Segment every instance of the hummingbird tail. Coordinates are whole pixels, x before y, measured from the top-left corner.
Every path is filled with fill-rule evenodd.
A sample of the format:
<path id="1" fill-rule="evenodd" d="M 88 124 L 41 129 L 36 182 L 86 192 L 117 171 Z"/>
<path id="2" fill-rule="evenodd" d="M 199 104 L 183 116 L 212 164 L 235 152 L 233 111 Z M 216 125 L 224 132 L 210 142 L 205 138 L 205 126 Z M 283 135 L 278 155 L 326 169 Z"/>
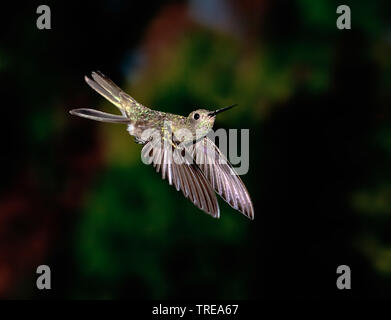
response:
<path id="1" fill-rule="evenodd" d="M 87 84 L 104 97 L 112 103 L 118 108 L 119 108 L 121 112 L 125 117 L 125 112 L 121 104 L 121 100 L 120 93 L 123 91 L 111 80 L 98 71 L 99 72 L 92 72 L 92 79 L 86 76 L 85 75 L 85 80 Z"/>
<path id="2" fill-rule="evenodd" d="M 82 108 L 78 108 L 80 109 L 76 109 L 70 110 L 70 114 L 79 116 L 85 118 L 103 122 L 128 124 L 130 121 L 128 117 L 117 115 L 111 114 L 96 110 L 92 109 Z"/>
<path id="3" fill-rule="evenodd" d="M 91 73 L 92 79 L 86 76 L 85 75 L 85 80 L 87 84 L 104 97 L 116 106 L 121 112 L 124 117 L 129 116 L 129 113 L 132 108 L 136 108 L 139 110 L 148 110 L 148 108 L 139 103 L 133 98 L 127 94 L 120 88 L 111 80 L 100 72 L 99 71 Z"/>

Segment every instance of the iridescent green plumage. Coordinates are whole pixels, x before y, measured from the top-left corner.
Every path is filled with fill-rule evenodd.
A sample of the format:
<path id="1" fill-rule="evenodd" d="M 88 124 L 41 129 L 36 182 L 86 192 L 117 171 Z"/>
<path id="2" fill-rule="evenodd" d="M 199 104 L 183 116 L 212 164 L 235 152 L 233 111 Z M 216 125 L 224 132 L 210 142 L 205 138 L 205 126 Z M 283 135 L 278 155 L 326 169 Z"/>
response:
<path id="1" fill-rule="evenodd" d="M 202 109 L 193 111 L 186 117 L 179 115 L 157 111 L 144 106 L 123 91 L 109 79 L 99 72 L 92 72 L 92 79 L 85 77 L 86 82 L 95 90 L 115 105 L 121 112 L 122 116 L 105 113 L 97 110 L 84 108 L 70 110 L 71 114 L 99 121 L 128 124 L 128 133 L 134 137 L 137 142 L 145 145 L 142 150 L 143 157 L 156 168 L 157 172 L 161 171 L 163 179 L 167 179 L 170 185 L 174 185 L 177 190 L 182 190 L 184 196 L 188 198 L 199 208 L 215 217 L 220 215 L 218 203 L 214 192 L 216 192 L 234 208 L 252 219 L 254 218 L 254 211 L 250 197 L 243 183 L 228 161 L 211 140 L 206 137 L 207 133 L 212 129 L 216 114 L 232 107 L 228 107 L 214 111 Z M 147 134 L 148 130 L 158 132 L 158 139 L 154 139 L 153 135 Z M 172 150 L 180 151 L 173 154 Z"/>

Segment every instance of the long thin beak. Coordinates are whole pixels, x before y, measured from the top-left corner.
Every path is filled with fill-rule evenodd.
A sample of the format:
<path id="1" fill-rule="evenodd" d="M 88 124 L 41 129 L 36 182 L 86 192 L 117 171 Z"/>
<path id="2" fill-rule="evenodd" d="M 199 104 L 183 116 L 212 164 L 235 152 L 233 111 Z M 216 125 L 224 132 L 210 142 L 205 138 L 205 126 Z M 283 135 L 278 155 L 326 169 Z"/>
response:
<path id="1" fill-rule="evenodd" d="M 209 117 L 212 117 L 224 111 L 226 111 L 236 106 L 238 104 L 233 104 L 233 105 L 219 109 L 209 113 L 208 114 Z"/>

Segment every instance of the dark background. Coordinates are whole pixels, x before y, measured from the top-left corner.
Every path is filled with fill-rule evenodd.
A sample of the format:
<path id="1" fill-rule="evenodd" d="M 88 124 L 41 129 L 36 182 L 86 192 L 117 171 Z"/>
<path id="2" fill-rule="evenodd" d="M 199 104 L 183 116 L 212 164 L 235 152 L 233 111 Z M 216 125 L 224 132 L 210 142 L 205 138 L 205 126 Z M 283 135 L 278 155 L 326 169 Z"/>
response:
<path id="1" fill-rule="evenodd" d="M 310 298 L 388 298 L 391 287 L 391 128 L 390 124 L 391 80 L 391 5 L 389 1 L 333 1 L 327 0 L 267 1 L 194 0 L 184 1 L 83 1 L 45 2 L 51 9 L 51 30 L 37 30 L 36 25 L 38 1 L 30 5 L 12 4 L 2 12 L 0 54 L 1 136 L 2 140 L 0 206 L 0 298 L 130 299 L 212 298 L 217 299 Z M 214 128 L 250 128 L 250 172 L 243 177 L 254 202 L 256 220 L 250 221 L 220 200 L 221 218 L 216 220 L 200 211 L 140 161 L 140 148 L 120 125 L 103 124 L 69 116 L 68 111 L 76 107 L 93 107 L 110 112 L 118 112 L 111 105 L 87 86 L 82 77 L 94 70 L 100 70 L 140 102 L 164 111 L 186 115 L 194 109 L 238 103 L 238 107 L 218 117 Z M 37 265 L 49 264 L 52 274 L 52 290 L 39 292 L 35 287 Z M 340 291 L 336 286 L 336 268 L 343 263 L 351 267 L 353 289 Z M 336 9 L 339 4 L 349 4 L 352 14 L 352 30 L 338 30 Z"/>

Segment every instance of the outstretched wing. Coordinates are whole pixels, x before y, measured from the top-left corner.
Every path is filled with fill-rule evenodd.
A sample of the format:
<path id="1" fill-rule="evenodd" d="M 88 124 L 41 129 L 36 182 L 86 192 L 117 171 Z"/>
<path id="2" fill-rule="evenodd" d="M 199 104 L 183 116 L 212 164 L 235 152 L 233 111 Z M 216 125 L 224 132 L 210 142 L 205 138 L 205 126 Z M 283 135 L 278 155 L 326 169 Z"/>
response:
<path id="1" fill-rule="evenodd" d="M 190 154 L 184 150 L 179 150 L 173 145 L 165 145 L 159 141 L 152 140 L 143 147 L 142 152 L 143 161 L 149 164 L 152 163 L 157 172 L 161 172 L 163 179 L 167 179 L 170 185 L 174 185 L 177 191 L 181 190 L 185 197 L 189 199 L 200 209 L 216 218 L 220 217 L 218 202 L 214 191 L 210 184 L 198 166 L 194 163 Z"/>
<path id="2" fill-rule="evenodd" d="M 137 101 L 127 94 L 120 88 L 111 80 L 100 72 L 92 72 L 92 79 L 86 76 L 85 77 L 85 81 L 96 91 L 116 106 L 117 106 L 123 115 L 129 117 L 131 110 L 139 108 L 146 108 L 146 107 L 137 102 Z"/>
<path id="3" fill-rule="evenodd" d="M 205 137 L 194 144 L 192 155 L 196 163 L 200 168 L 216 192 L 228 203 L 235 209 L 241 212 L 249 218 L 254 220 L 254 209 L 248 191 L 240 178 L 236 173 L 229 162 L 213 142 L 209 138 Z"/>

